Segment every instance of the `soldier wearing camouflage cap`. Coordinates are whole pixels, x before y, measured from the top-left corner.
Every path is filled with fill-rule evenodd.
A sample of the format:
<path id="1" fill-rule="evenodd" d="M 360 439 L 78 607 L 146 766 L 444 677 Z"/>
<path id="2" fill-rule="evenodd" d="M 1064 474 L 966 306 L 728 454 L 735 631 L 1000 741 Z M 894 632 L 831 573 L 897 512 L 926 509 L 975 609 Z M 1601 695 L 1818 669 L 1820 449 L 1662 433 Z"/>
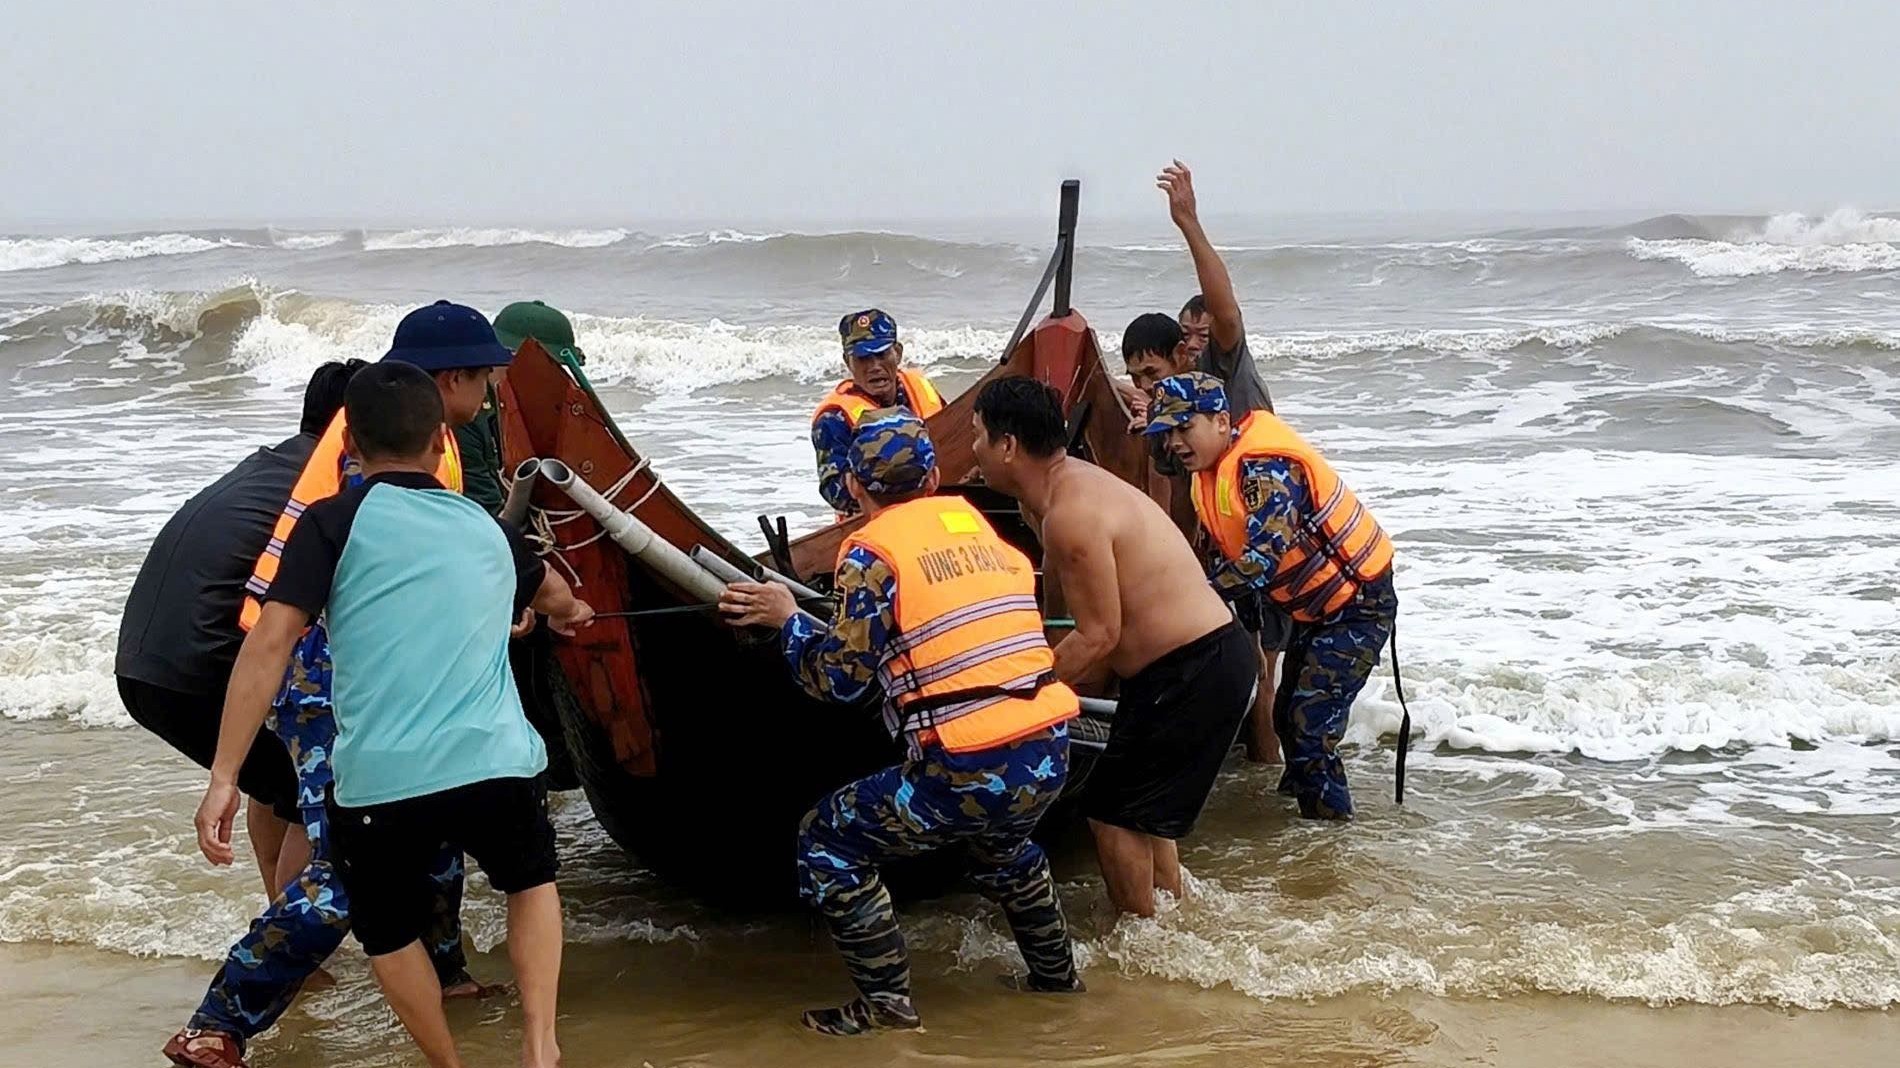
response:
<path id="1" fill-rule="evenodd" d="M 843 543 L 836 572 L 836 608 L 826 622 L 799 610 L 786 586 L 735 582 L 720 603 L 733 623 L 777 627 L 788 664 L 802 687 L 820 699 L 852 703 L 881 683 L 883 724 L 908 750 L 907 760 L 845 786 L 822 799 L 801 825 L 798 868 L 802 894 L 825 918 L 859 995 L 847 1005 L 806 1012 L 805 1025 L 827 1035 L 921 1026 L 912 1002 L 907 952 L 879 868 L 884 862 L 954 845 L 968 850 L 972 881 L 1002 906 L 1030 974 L 1019 985 L 1040 992 L 1080 991 L 1072 950 L 1046 857 L 1028 836 L 1062 788 L 1068 765 L 1067 721 L 1078 713 L 1077 695 L 1057 679 L 1036 598 L 1034 565 L 962 497 L 934 494 L 939 482 L 933 447 L 920 419 L 907 409 L 885 408 L 864 412 L 844 454 L 845 486 L 868 520 Z"/>
<path id="2" fill-rule="evenodd" d="M 1192 476 L 1195 512 L 1224 558 L 1211 575 L 1215 590 L 1229 600 L 1258 593 L 1294 621 L 1273 716 L 1287 764 L 1281 790 L 1296 797 L 1302 816 L 1348 820 L 1355 810 L 1338 750 L 1352 704 L 1392 634 L 1398 604 L 1392 578 L 1393 543 L 1323 455 L 1271 411 L 1254 411 L 1236 424 L 1221 380 L 1200 372 L 1167 377 L 1156 385 L 1144 434 L 1161 436 Z"/>
<path id="3" fill-rule="evenodd" d="M 838 324 L 848 378 L 839 382 L 813 413 L 811 439 L 816 455 L 821 495 L 841 520 L 857 514 L 859 506 L 844 485 L 849 466 L 847 455 L 857 429 L 866 414 L 878 408 L 904 407 L 921 419 L 928 419 L 944 407 L 939 391 L 920 370 L 903 365 L 904 351 L 893 317 L 875 308 L 845 315 Z"/>

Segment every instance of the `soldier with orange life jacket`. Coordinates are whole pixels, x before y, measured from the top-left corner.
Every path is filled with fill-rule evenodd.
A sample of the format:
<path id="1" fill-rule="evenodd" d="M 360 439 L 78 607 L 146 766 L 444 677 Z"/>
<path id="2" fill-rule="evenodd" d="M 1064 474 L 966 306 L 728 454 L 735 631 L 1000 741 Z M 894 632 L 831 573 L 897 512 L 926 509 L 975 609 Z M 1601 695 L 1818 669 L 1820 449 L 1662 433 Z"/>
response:
<path id="1" fill-rule="evenodd" d="M 882 310 L 869 309 L 844 316 L 839 323 L 845 367 L 850 377 L 838 383 L 813 414 L 811 438 L 816 455 L 821 495 L 841 520 L 858 513 L 859 507 L 845 487 L 849 449 L 862 416 L 871 410 L 888 407 L 905 407 L 924 420 L 943 409 L 943 401 L 932 383 L 922 372 L 902 365 L 904 350 L 894 320 Z"/>
<path id="2" fill-rule="evenodd" d="M 1191 372 L 1164 379 L 1156 387 L 1145 434 L 1166 434 L 1169 447 L 1192 475 L 1195 512 L 1224 557 L 1211 579 L 1224 596 L 1257 590 L 1295 622 L 1274 715 L 1288 763 L 1281 790 L 1294 795 L 1305 817 L 1345 819 L 1354 809 L 1337 749 L 1353 702 L 1389 639 L 1398 607 L 1392 579 L 1393 548 L 1387 534 L 1319 452 L 1272 412 L 1256 411 L 1234 424 L 1220 379 Z"/>
<path id="3" fill-rule="evenodd" d="M 1003 908 L 1029 971 L 1024 988 L 1063 993 L 1082 989 L 1047 859 L 1028 836 L 1061 789 L 1068 769 L 1067 721 L 1079 714 L 1076 694 L 1055 678 L 1053 654 L 1044 636 L 1032 563 L 962 497 L 934 495 L 939 482 L 932 446 L 919 417 L 899 408 L 866 412 L 852 441 L 845 484 L 869 520 L 842 544 L 836 572 L 837 610 L 827 622 L 801 612 L 783 585 L 738 583 L 729 586 L 720 606 L 734 623 L 779 627 L 785 657 L 802 686 L 816 697 L 849 703 L 881 683 L 884 725 L 908 748 L 908 760 L 833 791 L 802 822 L 798 867 L 802 894 L 824 916 L 860 996 L 842 1007 L 806 1012 L 805 1025 L 828 1035 L 920 1026 L 911 1000 L 908 957 L 878 865 L 950 845 L 967 849 L 975 884 Z"/>

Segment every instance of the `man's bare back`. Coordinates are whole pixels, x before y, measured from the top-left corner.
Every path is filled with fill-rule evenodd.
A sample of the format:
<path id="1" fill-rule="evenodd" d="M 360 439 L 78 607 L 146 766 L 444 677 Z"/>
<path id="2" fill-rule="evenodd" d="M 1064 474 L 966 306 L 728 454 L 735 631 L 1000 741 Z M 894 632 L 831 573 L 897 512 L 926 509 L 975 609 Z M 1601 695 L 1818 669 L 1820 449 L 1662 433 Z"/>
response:
<path id="1" fill-rule="evenodd" d="M 1070 456 L 1051 471 L 1047 513 L 1040 517 L 1047 566 L 1056 574 L 1078 627 L 1076 633 L 1057 647 L 1058 673 L 1064 673 L 1063 646 L 1092 635 L 1113 635 L 1114 642 L 1102 661 L 1117 677 L 1129 678 L 1158 658 L 1209 633 L 1233 620 L 1231 612 L 1213 591 L 1192 548 L 1164 510 L 1141 491 L 1091 463 Z"/>

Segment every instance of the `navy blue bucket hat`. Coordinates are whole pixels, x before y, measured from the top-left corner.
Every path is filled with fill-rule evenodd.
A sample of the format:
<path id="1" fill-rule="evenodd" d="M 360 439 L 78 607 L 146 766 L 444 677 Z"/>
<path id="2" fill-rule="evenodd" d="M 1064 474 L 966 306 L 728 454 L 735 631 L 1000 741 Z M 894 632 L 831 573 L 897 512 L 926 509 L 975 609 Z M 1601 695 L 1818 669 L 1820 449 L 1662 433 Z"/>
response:
<path id="1" fill-rule="evenodd" d="M 405 316 L 395 330 L 392 345 L 382 360 L 409 363 L 427 372 L 508 366 L 513 358 L 512 352 L 500 343 L 490 322 L 476 309 L 440 300 L 431 305 L 416 309 Z"/>

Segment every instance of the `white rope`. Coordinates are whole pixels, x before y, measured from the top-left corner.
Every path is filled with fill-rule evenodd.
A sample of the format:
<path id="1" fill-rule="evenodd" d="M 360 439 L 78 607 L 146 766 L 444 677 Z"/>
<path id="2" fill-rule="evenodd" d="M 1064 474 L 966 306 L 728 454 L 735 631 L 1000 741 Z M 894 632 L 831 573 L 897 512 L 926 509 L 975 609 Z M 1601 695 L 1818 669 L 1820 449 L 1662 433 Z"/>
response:
<path id="1" fill-rule="evenodd" d="M 574 543 L 560 544 L 553 528 L 569 523 L 587 514 L 581 509 L 563 510 L 530 508 L 530 521 L 534 529 L 533 538 L 544 545 L 542 555 L 552 555 L 569 577 L 573 586 L 579 588 L 582 584 L 577 572 L 565 558 L 564 553 L 589 547 L 607 535 L 604 526 L 593 535 Z M 610 503 L 629 486 L 639 474 L 649 469 L 651 458 L 644 457 L 600 495 Z M 625 514 L 632 514 L 657 492 L 663 482 L 655 472 L 652 476 L 652 485 L 630 506 L 623 510 Z"/>

